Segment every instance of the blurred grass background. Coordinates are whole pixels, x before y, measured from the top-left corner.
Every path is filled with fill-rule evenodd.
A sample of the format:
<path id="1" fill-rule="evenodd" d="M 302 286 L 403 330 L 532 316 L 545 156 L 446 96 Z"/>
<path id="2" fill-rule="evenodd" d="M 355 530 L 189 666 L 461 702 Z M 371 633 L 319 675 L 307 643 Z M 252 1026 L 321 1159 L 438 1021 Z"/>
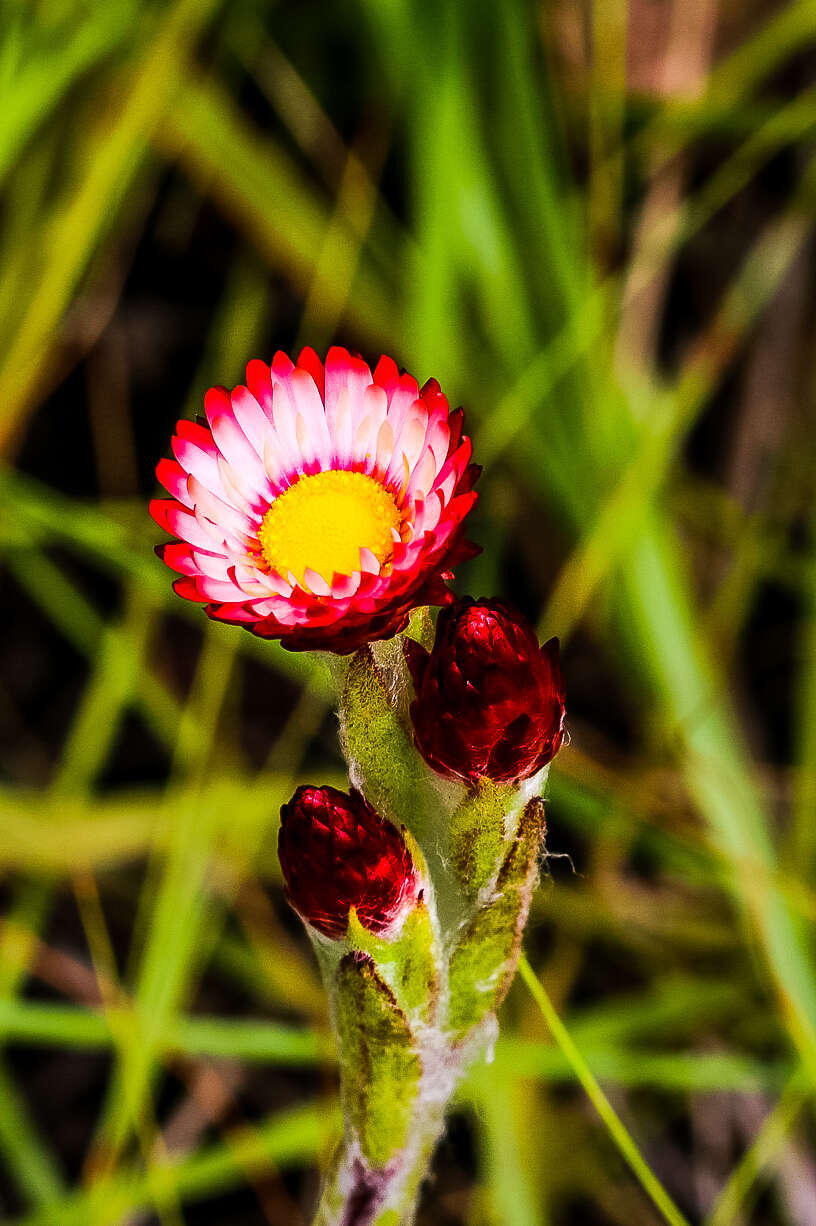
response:
<path id="1" fill-rule="evenodd" d="M 815 1226 L 816 965 L 816 612 L 814 223 L 816 219 L 816 3 L 812 0 L 469 0 L 347 0 L 334 4 L 231 0 L 5 0 L 0 17 L 0 608 L 0 865 L 0 1211 L 15 1226 L 305 1225 L 337 1130 L 336 1083 L 323 999 L 308 943 L 283 902 L 275 850 L 277 811 L 297 782 L 343 780 L 325 676 L 310 660 L 215 623 L 172 595 L 145 506 L 177 416 L 198 413 L 207 385 L 240 381 L 248 358 L 338 340 L 375 359 L 382 350 L 465 406 L 484 474 L 473 532 L 485 552 L 458 575 L 459 591 L 508 596 L 563 642 L 573 744 L 554 763 L 549 814 L 550 882 L 538 892 L 526 946 L 532 966 L 646 1161 L 687 1220 L 707 1226 Z M 646 1226 L 665 1220 L 626 1168 L 521 978 L 504 1007 L 497 1054 L 465 1083 L 422 1210 L 422 1226 Z"/>

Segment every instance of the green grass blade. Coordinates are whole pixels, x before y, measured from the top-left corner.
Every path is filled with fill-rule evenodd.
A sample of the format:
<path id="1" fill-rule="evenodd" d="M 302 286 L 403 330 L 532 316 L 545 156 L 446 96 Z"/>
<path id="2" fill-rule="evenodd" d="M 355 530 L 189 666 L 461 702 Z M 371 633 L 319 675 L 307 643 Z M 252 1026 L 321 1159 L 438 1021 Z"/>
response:
<path id="1" fill-rule="evenodd" d="M 569 1062 L 577 1078 L 599 1115 L 614 1143 L 645 1191 L 669 1226 L 689 1226 L 688 1222 L 640 1154 L 636 1144 L 604 1093 L 554 1008 L 549 997 L 530 966 L 523 953 L 519 963 L 519 973 L 533 996 L 557 1044 Z"/>
<path id="2" fill-rule="evenodd" d="M 210 17 L 219 0 L 176 0 L 165 16 L 157 34 L 144 53 L 119 114 L 96 149 L 74 191 L 50 219 L 43 234 L 37 234 L 34 246 L 41 270 L 32 295 L 20 319 L 16 337 L 5 352 L 0 369 L 5 391 L 0 416 L 0 453 L 6 448 L 37 387 L 44 358 L 48 356 L 55 332 L 99 241 L 106 233 L 145 154 L 151 134 L 180 89 L 180 69 L 195 38 Z"/>
<path id="3" fill-rule="evenodd" d="M 11 1174 L 29 1200 L 35 1205 L 46 1204 L 60 1198 L 64 1193 L 64 1185 L 58 1169 L 35 1130 L 26 1107 L 14 1084 L 4 1063 L 0 1061 L 0 1149 Z"/>
<path id="4" fill-rule="evenodd" d="M 215 1196 L 254 1177 L 263 1177 L 272 1169 L 294 1167 L 313 1162 L 339 1132 L 339 1112 L 332 1102 L 297 1107 L 274 1117 L 255 1128 L 248 1127 L 231 1130 L 223 1141 L 203 1148 L 188 1156 L 152 1166 L 144 1173 L 125 1172 L 101 1179 L 89 1189 L 82 1189 L 16 1221 L 12 1226 L 89 1226 L 117 1226 L 137 1211 L 151 1207 L 161 1209 L 179 1201 L 193 1201 Z"/>

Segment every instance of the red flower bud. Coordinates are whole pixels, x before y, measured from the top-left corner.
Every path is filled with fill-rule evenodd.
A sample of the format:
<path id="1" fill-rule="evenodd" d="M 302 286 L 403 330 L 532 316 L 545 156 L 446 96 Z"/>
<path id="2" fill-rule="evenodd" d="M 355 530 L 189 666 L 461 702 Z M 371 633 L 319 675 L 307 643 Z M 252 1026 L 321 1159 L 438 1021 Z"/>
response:
<path id="1" fill-rule="evenodd" d="M 404 646 L 416 693 L 411 712 L 417 747 L 428 764 L 441 775 L 458 777 L 472 783 L 484 776 L 497 782 L 514 782 L 531 776 L 552 759 L 562 743 L 565 711 L 563 686 L 558 657 L 558 639 L 552 639 L 540 648 L 534 629 L 519 612 L 499 600 L 466 600 L 443 611 L 438 618 L 434 647 L 430 654 L 417 643 L 406 639 Z"/>
<path id="2" fill-rule="evenodd" d="M 353 905 L 362 924 L 373 933 L 380 933 L 397 919 L 404 906 L 415 901 L 421 886 L 411 855 L 398 828 L 379 816 L 356 789 L 347 794 L 332 787 L 301 786 L 282 808 L 278 850 L 289 902 L 304 920 L 329 937 L 340 939 L 346 934 L 350 909 Z"/>

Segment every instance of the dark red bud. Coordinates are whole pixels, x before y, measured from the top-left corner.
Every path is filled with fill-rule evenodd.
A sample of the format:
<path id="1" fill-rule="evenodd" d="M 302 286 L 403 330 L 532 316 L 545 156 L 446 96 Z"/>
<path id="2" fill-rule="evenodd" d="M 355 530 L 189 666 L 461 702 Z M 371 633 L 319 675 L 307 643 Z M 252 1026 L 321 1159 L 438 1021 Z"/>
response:
<path id="1" fill-rule="evenodd" d="M 331 787 L 301 786 L 282 808 L 278 850 L 289 901 L 304 920 L 329 937 L 340 939 L 346 934 L 350 909 L 353 905 L 363 926 L 377 934 L 391 925 L 405 907 L 417 897 L 420 883 L 411 855 L 399 830 L 378 815 L 357 790 L 346 793 Z"/>
<path id="2" fill-rule="evenodd" d="M 499 600 L 466 600 L 441 611 L 437 623 L 434 647 L 430 654 L 417 644 L 406 640 L 405 655 L 417 695 L 410 708 L 417 747 L 428 764 L 441 775 L 458 777 L 472 783 L 483 777 L 499 782 L 515 782 L 533 775 L 554 757 L 562 742 L 565 712 L 563 683 L 558 658 L 558 639 L 553 639 L 540 648 L 534 629 L 519 612 Z"/>

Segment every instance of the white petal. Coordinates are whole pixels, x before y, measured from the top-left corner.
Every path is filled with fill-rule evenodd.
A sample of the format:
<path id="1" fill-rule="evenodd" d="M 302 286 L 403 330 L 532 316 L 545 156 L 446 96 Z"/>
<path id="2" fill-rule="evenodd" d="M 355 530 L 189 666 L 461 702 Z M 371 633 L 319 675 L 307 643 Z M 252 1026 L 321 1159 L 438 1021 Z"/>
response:
<path id="1" fill-rule="evenodd" d="M 364 547 L 360 549 L 360 568 L 362 573 L 373 575 L 379 575 L 381 569 L 380 562 L 370 549 Z"/>
<path id="2" fill-rule="evenodd" d="M 416 406 L 406 419 L 394 445 L 395 457 L 392 463 L 396 465 L 397 456 L 404 457 L 409 469 L 413 469 L 422 451 L 425 439 L 427 424 L 427 417 L 423 409 Z M 389 479 L 392 473 L 389 467 Z"/>
<path id="3" fill-rule="evenodd" d="M 323 467 L 329 467 L 331 456 L 331 441 L 327 424 L 323 403 L 312 378 L 306 371 L 296 369 L 291 376 L 291 388 L 296 407 L 296 434 L 303 457 L 308 460 L 317 459 Z"/>
<path id="4" fill-rule="evenodd" d="M 209 518 L 223 532 L 251 533 L 252 529 L 252 522 L 245 513 L 214 495 L 192 475 L 188 479 L 188 488 L 193 498 L 196 511 Z"/>
<path id="5" fill-rule="evenodd" d="M 232 408 L 239 425 L 259 457 L 263 458 L 265 441 L 269 423 L 266 415 L 257 400 L 245 386 L 238 386 L 233 390 L 231 398 Z"/>
<path id="6" fill-rule="evenodd" d="M 423 453 L 413 470 L 408 485 L 406 493 L 407 498 L 413 498 L 419 495 L 426 496 L 431 488 L 433 481 L 437 474 L 437 464 L 432 451 L 428 448 Z"/>
<path id="7" fill-rule="evenodd" d="M 326 596 L 331 595 L 331 588 L 322 575 L 307 566 L 304 570 L 304 587 L 316 595 Z"/>
<path id="8" fill-rule="evenodd" d="M 214 417 L 211 426 L 214 439 L 219 450 L 233 468 L 245 475 L 252 483 L 256 491 L 263 487 L 265 475 L 260 458 L 232 414 L 224 413 Z"/>
<path id="9" fill-rule="evenodd" d="M 381 425 L 377 436 L 376 449 L 376 471 L 384 477 L 390 465 L 394 448 L 394 431 L 390 421 L 386 419 Z"/>
<path id="10" fill-rule="evenodd" d="M 337 463 L 342 469 L 351 465 L 353 458 L 353 439 L 352 428 L 351 395 L 347 388 L 342 388 L 336 403 L 332 450 Z"/>

